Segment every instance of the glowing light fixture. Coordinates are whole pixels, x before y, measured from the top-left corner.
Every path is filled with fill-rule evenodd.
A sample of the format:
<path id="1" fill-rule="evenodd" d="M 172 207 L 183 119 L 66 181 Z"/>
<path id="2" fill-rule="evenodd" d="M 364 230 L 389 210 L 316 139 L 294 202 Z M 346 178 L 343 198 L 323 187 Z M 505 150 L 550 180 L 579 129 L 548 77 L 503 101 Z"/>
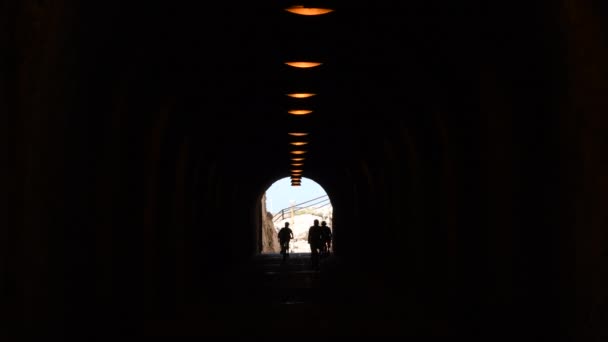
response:
<path id="1" fill-rule="evenodd" d="M 288 112 L 289 114 L 298 115 L 304 115 L 312 113 L 312 110 L 289 110 Z"/>
<path id="2" fill-rule="evenodd" d="M 305 7 L 301 5 L 295 5 L 284 9 L 287 11 L 291 13 L 310 16 L 327 14 L 328 13 L 333 12 L 333 9 L 323 8 Z"/>
<path id="3" fill-rule="evenodd" d="M 290 144 L 296 146 L 301 146 L 309 144 L 307 143 L 309 142 L 301 141 L 297 141 L 295 142 L 290 142 Z"/>
<path id="4" fill-rule="evenodd" d="M 290 94 L 285 94 L 288 96 L 294 98 L 307 98 L 317 95 L 313 93 L 292 93 Z"/>
<path id="5" fill-rule="evenodd" d="M 291 158 L 292 161 L 303 161 L 306 159 L 304 158 Z"/>
<path id="6" fill-rule="evenodd" d="M 305 136 L 306 136 L 310 133 L 298 132 L 291 132 L 293 133 L 288 133 L 289 135 L 298 137 Z"/>
<path id="7" fill-rule="evenodd" d="M 291 62 L 285 62 L 287 65 L 298 68 L 309 68 L 316 67 L 322 64 L 323 63 L 317 62 L 298 61 L 295 61 Z"/>
<path id="8" fill-rule="evenodd" d="M 292 154 L 299 155 L 304 154 L 307 152 L 303 150 L 294 150 L 289 152 Z"/>

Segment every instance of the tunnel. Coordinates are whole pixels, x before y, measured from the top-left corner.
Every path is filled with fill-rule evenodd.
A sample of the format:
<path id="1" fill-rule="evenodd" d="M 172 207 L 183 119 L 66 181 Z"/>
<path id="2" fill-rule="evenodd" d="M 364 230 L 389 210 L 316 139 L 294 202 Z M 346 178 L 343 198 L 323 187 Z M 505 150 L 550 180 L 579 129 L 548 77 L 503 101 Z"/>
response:
<path id="1" fill-rule="evenodd" d="M 6 201 L 0 251 L 5 341 L 22 336 L 96 337 L 145 336 L 375 336 L 515 338 L 519 340 L 547 337 L 581 341 L 602 341 L 608 338 L 608 96 L 607 4 L 591 0 L 532 0 L 520 2 L 448 1 L 252 1 L 159 2 L 21 0 L 2 4 L 0 103 L 8 149 L 4 160 Z M 335 250 L 319 271 L 307 268 L 305 253 L 294 268 L 283 269 L 261 251 L 262 194 L 275 180 L 292 176 L 293 132 L 307 132 L 302 175 L 321 183 L 332 199 Z M 320 15 L 301 15 L 286 11 L 291 5 L 334 10 Z M 296 68 L 285 63 L 296 61 L 320 62 L 313 68 Z M 291 93 L 315 93 L 311 98 L 291 98 Z M 290 114 L 291 109 L 312 111 L 303 115 Z"/>

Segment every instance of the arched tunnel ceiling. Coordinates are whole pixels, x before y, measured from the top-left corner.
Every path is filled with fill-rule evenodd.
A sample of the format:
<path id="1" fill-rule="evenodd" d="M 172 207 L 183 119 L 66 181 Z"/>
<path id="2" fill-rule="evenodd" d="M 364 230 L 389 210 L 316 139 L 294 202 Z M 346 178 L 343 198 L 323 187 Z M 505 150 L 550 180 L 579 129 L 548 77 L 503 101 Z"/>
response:
<path id="1" fill-rule="evenodd" d="M 382 143 L 382 136 L 402 125 L 414 127 L 441 103 L 449 101 L 446 88 L 455 87 L 466 91 L 467 56 L 463 53 L 474 40 L 471 34 L 474 22 L 462 20 L 466 7 L 435 1 L 415 3 L 393 1 L 339 2 L 323 2 L 323 7 L 335 8 L 335 12 L 316 17 L 294 15 L 283 10 L 289 4 L 282 1 L 254 1 L 241 3 L 217 2 L 196 5 L 152 4 L 141 7 L 123 4 L 119 10 L 110 10 L 112 21 L 96 9 L 91 9 L 92 17 L 111 26 L 92 29 L 103 38 L 99 43 L 115 61 L 131 59 L 124 68 L 138 70 L 139 84 L 129 85 L 130 91 L 144 92 L 143 96 L 172 98 L 171 120 L 179 122 L 177 133 L 191 136 L 198 146 L 197 152 L 205 158 L 218 158 L 227 169 L 235 169 L 235 176 L 259 171 L 262 179 L 288 175 L 289 159 L 288 130 L 302 130 L 310 132 L 304 176 L 316 175 L 327 167 L 350 163 L 374 144 Z M 319 60 L 323 65 L 310 69 L 297 69 L 284 65 L 287 60 Z M 294 91 L 307 91 L 319 94 L 311 99 L 300 100 L 288 98 L 285 94 Z M 287 114 L 287 109 L 313 109 L 313 114 L 300 117 Z"/>

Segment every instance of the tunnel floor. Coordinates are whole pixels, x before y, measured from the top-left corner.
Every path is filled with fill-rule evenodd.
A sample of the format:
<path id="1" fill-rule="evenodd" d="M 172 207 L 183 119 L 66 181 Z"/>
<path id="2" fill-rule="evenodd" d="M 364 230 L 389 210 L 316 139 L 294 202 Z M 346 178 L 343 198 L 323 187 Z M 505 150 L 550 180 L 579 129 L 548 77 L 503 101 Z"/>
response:
<path id="1" fill-rule="evenodd" d="M 371 272 L 345 265 L 340 259 L 331 256 L 322 260 L 318 270 L 312 270 L 309 253 L 292 253 L 287 263 L 282 263 L 280 254 L 259 255 L 217 280 L 217 294 L 198 303 L 190 302 L 178 316 L 146 322 L 146 335 L 161 336 L 385 336 L 448 336 L 455 332 L 444 319 L 436 317 L 430 320 L 413 294 L 408 300 L 406 292 L 399 300 L 394 300 L 394 294 L 385 291 L 385 284 Z M 411 305 L 406 304 L 411 300 Z"/>

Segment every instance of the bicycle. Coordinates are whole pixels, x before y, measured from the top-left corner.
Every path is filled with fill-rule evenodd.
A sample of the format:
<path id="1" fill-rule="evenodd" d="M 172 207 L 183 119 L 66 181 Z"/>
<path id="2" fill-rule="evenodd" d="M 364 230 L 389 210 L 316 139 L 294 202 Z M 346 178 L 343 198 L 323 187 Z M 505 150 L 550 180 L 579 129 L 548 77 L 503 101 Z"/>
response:
<path id="1" fill-rule="evenodd" d="M 283 261 L 287 261 L 285 260 L 289 257 L 290 245 L 290 241 L 289 240 L 281 242 L 281 249 L 280 254 L 284 255 L 283 256 Z"/>

